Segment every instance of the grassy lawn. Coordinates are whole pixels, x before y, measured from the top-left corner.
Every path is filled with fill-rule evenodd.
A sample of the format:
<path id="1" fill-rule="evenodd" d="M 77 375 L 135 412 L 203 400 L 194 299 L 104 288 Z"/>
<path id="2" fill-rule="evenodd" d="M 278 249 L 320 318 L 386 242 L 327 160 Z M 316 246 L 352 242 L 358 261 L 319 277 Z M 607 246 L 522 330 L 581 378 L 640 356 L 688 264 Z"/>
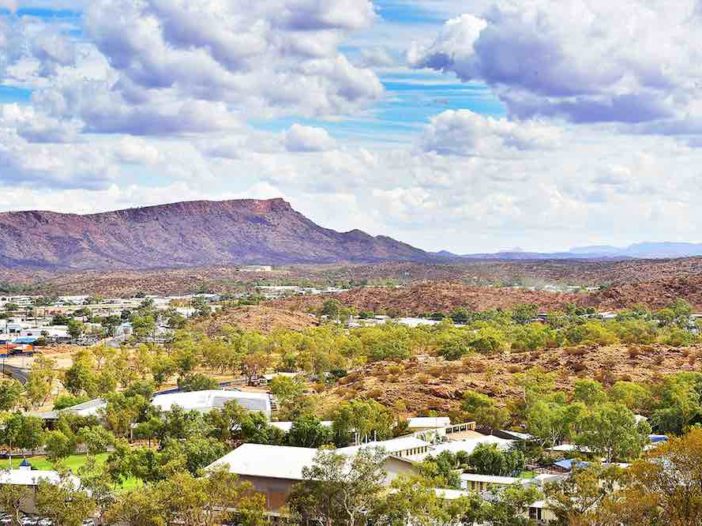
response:
<path id="1" fill-rule="evenodd" d="M 535 478 L 536 474 L 535 472 L 531 471 L 524 471 L 520 473 L 518 478 L 525 479 L 531 479 Z"/>
<path id="2" fill-rule="evenodd" d="M 72 455 L 63 460 L 63 465 L 73 473 L 76 474 L 80 468 L 86 464 L 87 459 L 86 455 Z M 55 464 L 43 456 L 37 456 L 28 458 L 28 459 L 34 469 L 39 470 L 51 470 L 55 469 Z M 131 489 L 141 486 L 141 482 L 137 479 L 127 479 L 120 487 L 120 489 Z M 96 464 L 101 467 L 106 461 L 109 453 L 95 455 Z M 0 469 L 10 469 L 10 464 L 9 459 L 0 459 Z M 13 457 L 12 462 L 12 468 L 17 469 L 22 460 L 22 457 Z"/>

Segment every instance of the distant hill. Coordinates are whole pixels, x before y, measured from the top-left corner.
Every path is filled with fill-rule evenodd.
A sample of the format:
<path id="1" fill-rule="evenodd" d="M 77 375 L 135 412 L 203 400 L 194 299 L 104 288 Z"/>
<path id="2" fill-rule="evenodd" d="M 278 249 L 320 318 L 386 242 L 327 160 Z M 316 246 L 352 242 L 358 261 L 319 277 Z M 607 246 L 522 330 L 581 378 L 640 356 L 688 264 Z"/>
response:
<path id="1" fill-rule="evenodd" d="M 564 252 L 532 252 L 516 251 L 460 255 L 459 256 L 445 252 L 436 253 L 441 257 L 448 258 L 515 260 L 532 260 L 585 259 L 596 260 L 615 259 L 619 260 L 628 259 L 670 259 L 702 256 L 702 243 L 646 242 L 631 245 L 627 247 L 601 246 L 594 246 L 578 247 Z"/>
<path id="2" fill-rule="evenodd" d="M 424 261 L 432 258 L 426 252 L 384 236 L 374 237 L 358 230 L 342 233 L 319 226 L 296 211 L 283 199 L 266 200 L 196 201 L 138 208 L 88 215 L 64 214 L 40 211 L 0 213 L 0 267 L 15 269 L 69 270 L 94 269 L 144 269 L 245 264 L 337 263 L 342 262 Z"/>

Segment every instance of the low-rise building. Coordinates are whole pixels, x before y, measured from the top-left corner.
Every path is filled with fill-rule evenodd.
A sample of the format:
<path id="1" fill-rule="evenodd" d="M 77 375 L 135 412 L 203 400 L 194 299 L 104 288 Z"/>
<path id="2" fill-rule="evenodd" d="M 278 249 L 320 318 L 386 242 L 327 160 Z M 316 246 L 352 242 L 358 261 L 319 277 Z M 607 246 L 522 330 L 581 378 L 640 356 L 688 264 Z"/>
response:
<path id="1" fill-rule="evenodd" d="M 304 480 L 304 468 L 313 466 L 318 449 L 254 444 L 244 444 L 207 467 L 208 470 L 223 468 L 236 475 L 243 481 L 250 482 L 256 490 L 264 495 L 269 512 L 277 513 L 283 508 L 294 485 Z M 387 474 L 386 482 L 388 486 L 398 475 L 415 472 L 416 468 L 412 462 L 389 454 L 384 463 L 383 467 Z M 337 450 L 338 453 L 353 456 L 360 448 L 344 448 Z"/>
<path id="2" fill-rule="evenodd" d="M 250 411 L 259 411 L 270 417 L 272 411 L 270 394 L 264 393 L 247 392 L 239 391 L 210 390 L 190 392 L 179 392 L 157 395 L 153 398 L 152 405 L 162 411 L 170 411 L 173 407 L 178 406 L 185 410 L 193 410 L 203 412 L 208 412 L 214 409 L 221 409 L 228 401 L 235 401 L 242 407 Z"/>
<path id="3" fill-rule="evenodd" d="M 75 488 L 80 488 L 80 479 L 74 476 L 70 476 L 64 479 L 61 476 L 58 472 L 49 470 L 34 470 L 31 465 L 27 460 L 23 460 L 18 469 L 4 470 L 0 470 L 0 486 L 4 485 L 23 486 L 29 489 L 27 496 L 22 499 L 20 505 L 21 511 L 26 514 L 36 514 L 36 491 L 39 485 L 42 481 L 57 485 L 65 481 L 70 484 Z"/>

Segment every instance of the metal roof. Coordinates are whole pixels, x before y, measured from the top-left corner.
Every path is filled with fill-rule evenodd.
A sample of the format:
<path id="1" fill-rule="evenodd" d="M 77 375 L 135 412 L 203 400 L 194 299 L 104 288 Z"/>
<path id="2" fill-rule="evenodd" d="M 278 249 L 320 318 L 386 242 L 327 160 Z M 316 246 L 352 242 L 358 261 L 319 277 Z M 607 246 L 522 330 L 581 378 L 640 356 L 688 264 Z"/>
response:
<path id="1" fill-rule="evenodd" d="M 209 466 L 208 470 L 224 466 L 228 468 L 230 472 L 242 476 L 273 478 L 292 480 L 303 480 L 303 467 L 311 466 L 317 453 L 317 449 L 255 444 L 244 444 L 215 462 Z"/>
<path id="2" fill-rule="evenodd" d="M 466 473 L 459 475 L 462 482 L 481 482 L 493 484 L 499 484 L 508 485 L 518 483 L 526 482 L 528 479 L 521 479 L 513 477 L 485 475 L 479 474 Z"/>
<path id="3" fill-rule="evenodd" d="M 57 484 L 61 482 L 61 478 L 58 472 L 55 471 L 33 470 L 27 467 L 13 470 L 0 470 L 0 485 L 4 484 L 26 486 L 37 486 L 40 481 L 44 480 L 52 484 Z M 72 476 L 68 478 L 78 487 L 78 479 Z"/>
<path id="4" fill-rule="evenodd" d="M 438 429 L 450 426 L 451 424 L 449 417 L 413 417 L 408 420 L 408 425 L 409 429 L 423 428 L 421 429 L 429 428 Z"/>
<path id="5" fill-rule="evenodd" d="M 406 436 L 383 441 L 368 442 L 364 444 L 337 449 L 337 451 L 344 454 L 352 454 L 366 448 L 379 448 L 390 454 L 417 448 L 423 448 L 431 446 L 431 444 L 413 436 Z"/>
<path id="6" fill-rule="evenodd" d="M 168 411 L 177 406 L 187 410 L 194 410 L 204 412 L 221 408 L 229 401 L 235 401 L 244 408 L 251 411 L 259 411 L 271 414 L 271 402 L 269 394 L 237 391 L 213 390 L 191 392 L 181 392 L 158 395 L 153 398 L 152 405 L 164 411 Z"/>

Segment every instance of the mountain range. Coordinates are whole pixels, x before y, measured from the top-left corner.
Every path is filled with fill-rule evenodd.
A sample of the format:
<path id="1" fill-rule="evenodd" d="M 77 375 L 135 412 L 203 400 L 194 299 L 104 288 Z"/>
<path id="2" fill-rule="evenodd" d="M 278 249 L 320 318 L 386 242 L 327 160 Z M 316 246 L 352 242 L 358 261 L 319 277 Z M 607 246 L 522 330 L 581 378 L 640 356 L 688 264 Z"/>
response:
<path id="1" fill-rule="evenodd" d="M 448 258 L 473 259 L 518 260 L 591 259 L 597 260 L 608 259 L 666 259 L 702 256 L 702 243 L 662 242 L 643 242 L 624 247 L 606 246 L 592 246 L 578 247 L 562 252 L 528 252 L 519 250 L 491 253 L 457 255 L 446 252 L 441 252 L 437 254 Z"/>
<path id="2" fill-rule="evenodd" d="M 457 255 L 447 252 L 429 253 L 385 236 L 372 236 L 359 230 L 340 232 L 319 226 L 281 199 L 265 200 L 192 201 L 85 215 L 32 211 L 0 213 L 0 268 L 31 270 L 101 270 L 178 268 L 256 264 L 280 265 L 287 264 L 366 263 L 409 261 L 441 263 L 466 260 L 629 259 L 651 259 L 702 256 L 702 244 L 686 243 L 642 243 L 623 248 L 604 246 L 582 247 L 563 252 L 543 253 L 517 251 L 480 254 Z"/>
<path id="3" fill-rule="evenodd" d="M 290 204 L 281 199 L 265 200 L 193 201 L 86 215 L 68 214 L 41 211 L 9 212 L 0 214 L 0 266 L 6 268 L 54 270 L 113 269 L 146 269 L 245 264 L 273 264 L 408 261 L 423 261 L 432 258 L 428 253 L 384 236 L 375 237 L 358 230 L 343 233 L 321 227 L 293 209 Z"/>

